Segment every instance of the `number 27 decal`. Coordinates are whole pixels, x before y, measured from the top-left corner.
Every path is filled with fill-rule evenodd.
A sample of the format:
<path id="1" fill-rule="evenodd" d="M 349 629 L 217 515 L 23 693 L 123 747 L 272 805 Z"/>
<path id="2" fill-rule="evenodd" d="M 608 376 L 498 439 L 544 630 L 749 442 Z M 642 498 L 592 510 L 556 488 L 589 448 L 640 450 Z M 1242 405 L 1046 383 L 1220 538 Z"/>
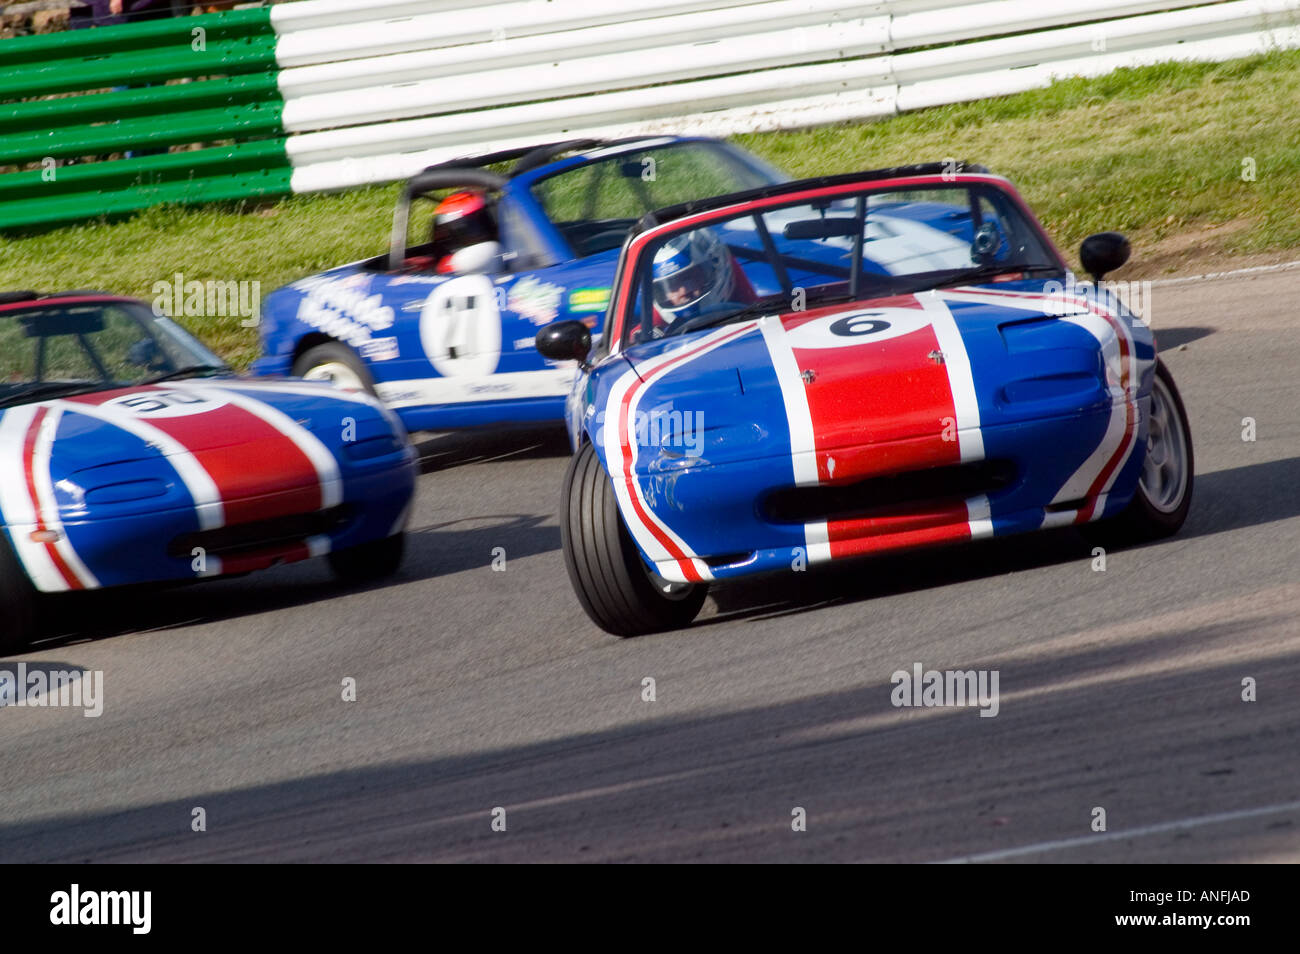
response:
<path id="1" fill-rule="evenodd" d="M 502 332 L 496 290 L 490 278 L 484 275 L 467 275 L 453 278 L 435 287 L 421 309 L 419 328 L 422 346 L 434 369 L 443 376 L 488 376 L 495 372 L 500 360 Z"/>

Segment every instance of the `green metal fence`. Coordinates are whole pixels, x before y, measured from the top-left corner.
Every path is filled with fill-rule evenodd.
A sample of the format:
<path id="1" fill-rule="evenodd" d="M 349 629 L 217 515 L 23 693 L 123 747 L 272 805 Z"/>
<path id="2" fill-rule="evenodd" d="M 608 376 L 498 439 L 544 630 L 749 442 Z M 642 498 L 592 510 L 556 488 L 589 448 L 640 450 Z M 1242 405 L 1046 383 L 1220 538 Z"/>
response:
<path id="1" fill-rule="evenodd" d="M 290 174 L 281 122 L 283 103 L 276 84 L 275 37 L 267 8 L 10 39 L 0 44 L 0 167 L 20 167 L 0 175 L 0 228 L 61 223 L 98 215 L 128 212 L 163 203 L 189 203 L 289 193 Z M 207 143 L 197 150 L 168 153 L 167 146 Z M 108 155 L 128 153 L 133 157 L 108 159 Z"/>

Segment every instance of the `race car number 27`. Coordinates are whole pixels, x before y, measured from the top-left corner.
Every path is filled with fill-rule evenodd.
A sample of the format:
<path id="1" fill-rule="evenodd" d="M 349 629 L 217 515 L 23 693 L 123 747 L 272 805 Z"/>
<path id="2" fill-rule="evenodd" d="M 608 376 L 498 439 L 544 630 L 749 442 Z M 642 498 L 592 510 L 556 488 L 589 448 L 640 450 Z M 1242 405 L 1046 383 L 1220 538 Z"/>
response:
<path id="1" fill-rule="evenodd" d="M 443 376 L 488 376 L 495 371 L 499 362 L 501 349 L 501 323 L 494 286 L 489 277 L 484 275 L 467 275 L 453 278 L 436 286 L 424 303 L 420 316 L 419 330 L 423 348 L 435 370 Z"/>

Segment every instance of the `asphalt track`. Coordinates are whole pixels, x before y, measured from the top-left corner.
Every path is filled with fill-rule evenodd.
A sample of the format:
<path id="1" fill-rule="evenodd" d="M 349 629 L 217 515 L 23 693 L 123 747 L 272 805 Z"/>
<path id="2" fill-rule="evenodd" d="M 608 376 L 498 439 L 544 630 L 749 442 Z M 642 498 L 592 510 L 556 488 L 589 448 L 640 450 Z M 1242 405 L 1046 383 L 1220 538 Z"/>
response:
<path id="1" fill-rule="evenodd" d="M 365 590 L 340 591 L 322 561 L 176 590 L 96 596 L 63 607 L 55 628 L 86 627 L 93 638 L 51 639 L 21 659 L 30 665 L 103 671 L 104 714 L 92 719 L 71 708 L 0 709 L 0 861 L 329 861 L 374 860 L 1298 861 L 1300 848 L 1300 327 L 1294 304 L 1300 273 L 1280 272 L 1156 287 L 1151 319 L 1192 416 L 1198 469 L 1194 506 L 1182 534 L 1166 542 L 1109 553 L 1105 572 L 1094 572 L 1090 542 L 1067 530 L 735 585 L 711 597 L 701 621 L 687 630 L 623 642 L 598 632 L 581 613 L 564 574 L 555 509 L 568 448 L 558 432 L 428 436 L 407 561 L 398 578 Z M 889 675 L 919 662 L 927 669 L 998 669 L 1000 712 L 983 719 L 974 708 L 894 708 Z M 1242 418 L 1256 419 L 1257 441 L 1242 441 Z M 191 831 L 194 807 L 206 810 L 206 832 Z M 1092 831 L 1093 808 L 1105 808 L 1107 831 Z M 1257 702 L 1241 700 L 1244 678 L 1256 680 Z M 356 679 L 357 701 L 342 701 L 344 678 Z M 807 831 L 792 831 L 794 808 L 806 809 Z M 642 701 L 643 678 L 656 680 L 656 701 Z M 505 808 L 506 831 L 491 829 L 495 807 Z M 505 571 L 491 569 L 496 547 L 505 548 Z"/>

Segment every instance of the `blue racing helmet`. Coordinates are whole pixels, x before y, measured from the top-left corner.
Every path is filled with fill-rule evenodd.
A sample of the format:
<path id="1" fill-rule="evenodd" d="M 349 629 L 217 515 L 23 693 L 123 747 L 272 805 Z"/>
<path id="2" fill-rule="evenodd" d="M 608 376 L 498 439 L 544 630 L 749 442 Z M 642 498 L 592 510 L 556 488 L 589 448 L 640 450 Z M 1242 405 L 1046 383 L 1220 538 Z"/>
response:
<path id="1" fill-rule="evenodd" d="M 734 277 L 731 255 L 712 229 L 701 228 L 668 239 L 655 253 L 652 264 L 654 297 L 657 310 L 667 322 L 692 318 L 710 305 L 728 301 L 733 291 Z"/>

